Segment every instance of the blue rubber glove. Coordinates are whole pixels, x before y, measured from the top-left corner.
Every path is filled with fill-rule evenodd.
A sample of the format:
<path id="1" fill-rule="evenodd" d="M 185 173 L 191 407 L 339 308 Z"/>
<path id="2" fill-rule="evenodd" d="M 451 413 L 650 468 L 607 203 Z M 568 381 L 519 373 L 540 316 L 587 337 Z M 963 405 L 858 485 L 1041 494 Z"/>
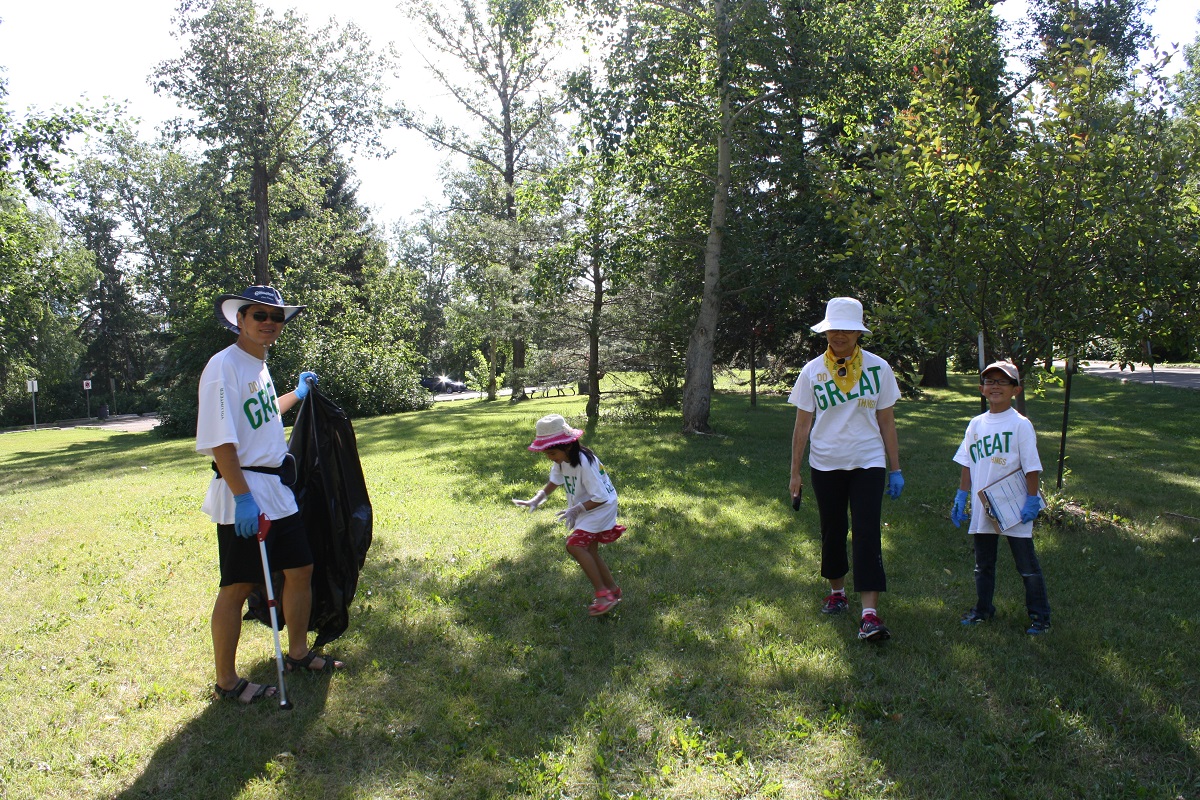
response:
<path id="1" fill-rule="evenodd" d="M 257 536 L 260 510 L 251 492 L 234 496 L 235 504 L 235 533 L 239 536 L 245 538 L 253 538 Z"/>
<path id="2" fill-rule="evenodd" d="M 950 517 L 952 522 L 957 529 L 962 523 L 970 520 L 970 516 L 966 511 L 966 505 L 969 498 L 969 491 L 960 489 L 956 493 L 953 503 Z"/>
<path id="3" fill-rule="evenodd" d="M 295 391 L 297 399 L 302 400 L 307 396 L 310 388 L 309 379 L 311 379 L 313 385 L 316 385 L 319 381 L 318 377 L 315 372 L 305 371 L 300 373 Z"/>
<path id="4" fill-rule="evenodd" d="M 1039 515 L 1041 508 L 1041 501 L 1039 495 L 1029 495 L 1021 511 L 1021 523 L 1031 522 Z"/>
<path id="5" fill-rule="evenodd" d="M 888 485 L 885 493 L 889 495 L 892 499 L 899 499 L 904 486 L 905 482 L 900 470 L 897 470 L 889 473 L 888 478 Z"/>

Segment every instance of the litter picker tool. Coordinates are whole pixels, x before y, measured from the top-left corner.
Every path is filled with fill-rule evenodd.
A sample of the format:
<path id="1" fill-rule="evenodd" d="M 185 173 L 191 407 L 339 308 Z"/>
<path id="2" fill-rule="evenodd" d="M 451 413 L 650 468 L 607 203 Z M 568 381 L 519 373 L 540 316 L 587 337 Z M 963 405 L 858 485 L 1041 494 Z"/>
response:
<path id="1" fill-rule="evenodd" d="M 280 639 L 276 600 L 274 595 L 272 575 L 270 570 L 265 542 L 272 522 L 264 514 L 260 514 L 257 537 L 264 574 L 269 613 L 273 634 L 278 676 L 279 695 L 280 699 L 279 708 L 290 711 L 293 707 L 291 702 L 287 700 L 286 692 L 284 662 Z"/>

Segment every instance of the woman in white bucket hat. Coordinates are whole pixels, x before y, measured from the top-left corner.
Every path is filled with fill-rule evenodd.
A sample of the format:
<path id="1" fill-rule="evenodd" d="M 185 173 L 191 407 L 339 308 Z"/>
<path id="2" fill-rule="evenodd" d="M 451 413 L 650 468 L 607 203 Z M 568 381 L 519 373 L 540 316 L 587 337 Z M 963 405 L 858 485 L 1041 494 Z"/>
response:
<path id="1" fill-rule="evenodd" d="M 879 642 L 891 635 L 878 616 L 879 593 L 886 589 L 881 542 L 882 494 L 899 499 L 904 483 L 900 469 L 898 443 L 893 408 L 901 393 L 891 367 L 882 359 L 858 346 L 860 337 L 871 332 L 864 326 L 862 304 L 855 298 L 836 297 L 828 301 L 825 318 L 810 329 L 825 336 L 828 345 L 825 353 L 804 365 L 788 400 L 798 408 L 792 440 L 790 491 L 797 506 L 802 492 L 801 463 L 808 446 L 810 474 L 820 517 L 822 544 L 821 575 L 831 583 L 821 611 L 833 615 L 848 610 L 844 578 L 850 570 L 846 549 L 848 534 L 852 526 L 854 584 L 863 604 L 859 639 Z"/>

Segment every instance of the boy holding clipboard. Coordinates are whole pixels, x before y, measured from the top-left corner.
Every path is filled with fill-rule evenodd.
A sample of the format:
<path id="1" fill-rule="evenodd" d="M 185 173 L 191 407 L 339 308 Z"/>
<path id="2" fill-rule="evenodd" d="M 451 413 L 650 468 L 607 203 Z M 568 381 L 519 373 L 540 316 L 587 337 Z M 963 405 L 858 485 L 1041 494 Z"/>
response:
<path id="1" fill-rule="evenodd" d="M 993 601 L 998 543 L 1001 536 L 1005 537 L 1013 554 L 1016 567 L 1024 583 L 1030 626 L 1026 632 L 1031 635 L 1045 634 L 1050 628 L 1050 612 L 1044 580 L 1032 539 L 1033 522 L 1044 505 L 1038 489 L 1042 466 L 1037 451 L 1035 433 L 1031 422 L 1012 407 L 1012 401 L 1022 390 L 1018 369 L 1011 362 L 999 361 L 986 366 L 980 377 L 981 391 L 990 409 L 972 419 L 954 458 L 962 467 L 960 486 L 952 505 L 951 519 L 956 527 L 970 519 L 969 533 L 974 536 L 976 603 L 962 618 L 963 626 L 971 626 L 991 619 L 995 612 Z M 972 486 L 979 488 L 969 516 L 966 508 Z"/>

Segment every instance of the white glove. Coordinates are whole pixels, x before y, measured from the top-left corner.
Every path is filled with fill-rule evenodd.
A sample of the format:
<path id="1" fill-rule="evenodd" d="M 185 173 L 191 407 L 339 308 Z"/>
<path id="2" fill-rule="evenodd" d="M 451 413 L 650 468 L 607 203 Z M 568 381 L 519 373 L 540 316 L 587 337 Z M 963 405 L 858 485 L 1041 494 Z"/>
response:
<path id="1" fill-rule="evenodd" d="M 546 499 L 546 495 L 545 491 L 540 489 L 533 497 L 528 500 L 522 500 L 515 498 L 511 499 L 513 503 L 519 506 L 525 507 L 530 512 L 536 510 Z"/>
<path id="2" fill-rule="evenodd" d="M 576 522 L 579 516 L 587 510 L 583 503 L 578 503 L 558 513 L 557 518 L 563 521 L 569 530 L 574 530 Z"/>

